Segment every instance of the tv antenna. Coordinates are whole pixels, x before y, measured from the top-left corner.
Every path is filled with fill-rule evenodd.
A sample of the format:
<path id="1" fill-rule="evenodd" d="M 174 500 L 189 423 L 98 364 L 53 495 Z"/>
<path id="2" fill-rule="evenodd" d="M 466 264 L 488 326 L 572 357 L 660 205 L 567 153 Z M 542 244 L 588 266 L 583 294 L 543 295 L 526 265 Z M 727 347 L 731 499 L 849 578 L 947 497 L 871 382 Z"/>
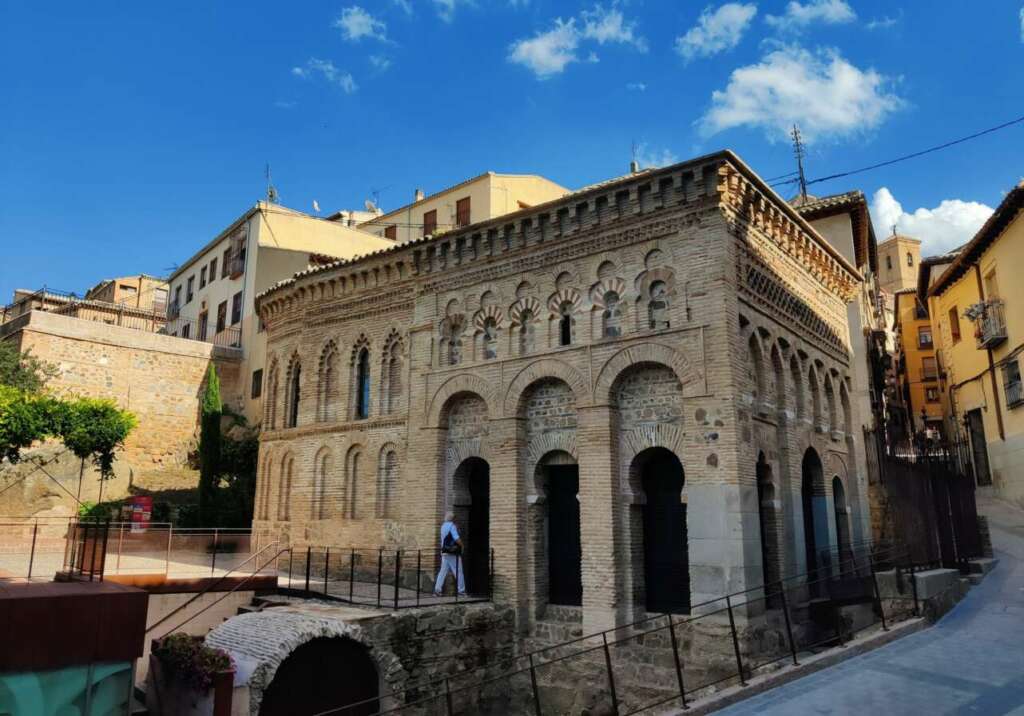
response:
<path id="1" fill-rule="evenodd" d="M 275 187 L 273 186 L 272 181 L 271 168 L 268 161 L 265 165 L 265 176 L 267 185 L 266 194 L 267 201 L 274 204 L 278 203 L 279 195 Z"/>
<path id="2" fill-rule="evenodd" d="M 790 135 L 793 141 L 794 152 L 798 165 L 798 178 L 800 190 L 800 197 L 806 201 L 807 195 L 807 184 L 804 171 L 803 162 L 806 152 L 798 126 L 794 124 Z"/>

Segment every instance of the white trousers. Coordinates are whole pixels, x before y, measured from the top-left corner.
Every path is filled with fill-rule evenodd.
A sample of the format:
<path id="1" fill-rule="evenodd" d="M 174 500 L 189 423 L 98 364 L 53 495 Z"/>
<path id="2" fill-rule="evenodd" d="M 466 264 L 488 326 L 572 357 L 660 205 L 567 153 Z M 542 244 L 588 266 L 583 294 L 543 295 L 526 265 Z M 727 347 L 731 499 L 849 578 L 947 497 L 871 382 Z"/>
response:
<path id="1" fill-rule="evenodd" d="M 458 593 L 461 595 L 466 595 L 465 578 L 462 560 L 461 556 L 443 553 L 441 556 L 441 565 L 435 582 L 434 593 L 441 593 L 444 587 L 447 576 L 449 572 L 457 577 L 457 583 Z"/>

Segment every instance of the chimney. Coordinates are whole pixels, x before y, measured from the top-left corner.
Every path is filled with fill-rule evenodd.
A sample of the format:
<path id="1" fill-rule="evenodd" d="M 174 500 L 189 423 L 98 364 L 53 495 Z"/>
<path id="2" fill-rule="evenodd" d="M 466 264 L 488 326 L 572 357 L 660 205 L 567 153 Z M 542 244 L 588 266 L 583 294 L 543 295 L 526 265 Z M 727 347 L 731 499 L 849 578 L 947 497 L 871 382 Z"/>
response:
<path id="1" fill-rule="evenodd" d="M 414 201 L 417 202 L 424 200 L 424 193 L 422 189 L 416 188 L 414 195 Z"/>
<path id="2" fill-rule="evenodd" d="M 630 162 L 630 173 L 634 174 L 639 172 L 640 169 L 639 162 L 635 160 Z"/>

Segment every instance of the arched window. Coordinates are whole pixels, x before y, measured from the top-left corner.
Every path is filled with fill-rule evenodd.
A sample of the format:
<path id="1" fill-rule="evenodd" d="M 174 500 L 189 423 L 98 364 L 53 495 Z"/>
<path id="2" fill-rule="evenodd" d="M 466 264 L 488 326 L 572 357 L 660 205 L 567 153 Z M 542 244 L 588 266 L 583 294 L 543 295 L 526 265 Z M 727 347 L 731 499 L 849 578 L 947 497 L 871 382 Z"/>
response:
<path id="1" fill-rule="evenodd" d="M 399 402 L 402 395 L 402 382 L 401 357 L 393 353 L 389 357 L 387 367 L 387 389 L 386 412 L 390 414 L 398 408 Z"/>
<path id="2" fill-rule="evenodd" d="M 398 474 L 398 458 L 394 449 L 387 445 L 382 451 L 379 459 L 378 470 L 377 497 L 377 518 L 390 518 L 394 516 L 394 502 L 396 497 Z"/>
<path id="3" fill-rule="evenodd" d="M 566 346 L 571 345 L 573 341 L 573 329 L 574 325 L 573 312 L 573 306 L 571 302 L 566 301 L 561 304 L 560 308 L 559 331 L 559 346 Z"/>
<path id="4" fill-rule="evenodd" d="M 299 408 L 301 396 L 301 365 L 296 357 L 293 361 L 289 369 L 288 379 L 287 398 L 285 421 L 285 427 L 296 427 L 298 423 Z"/>
<path id="5" fill-rule="evenodd" d="M 668 314 L 668 289 L 666 283 L 662 281 L 654 281 L 650 287 L 650 300 L 648 306 L 649 328 L 653 330 L 668 329 L 670 325 Z"/>
<path id="6" fill-rule="evenodd" d="M 331 470 L 331 453 L 324 448 L 318 455 L 314 465 L 314 476 L 313 491 L 310 508 L 310 518 L 315 520 L 324 519 L 326 515 L 326 487 L 328 476 Z"/>
<path id="7" fill-rule="evenodd" d="M 355 419 L 364 419 L 369 416 L 370 396 L 370 369 L 369 352 L 367 348 L 362 348 L 358 355 L 356 369 L 355 389 L 356 393 L 355 404 Z"/>
<path id="8" fill-rule="evenodd" d="M 353 446 L 349 451 L 346 457 L 345 473 L 341 501 L 342 514 L 349 519 L 356 519 L 358 514 L 358 487 L 361 456 L 361 450 L 359 446 Z"/>
<path id="9" fill-rule="evenodd" d="M 532 311 L 528 309 L 524 309 L 520 315 L 520 329 L 519 342 L 520 354 L 524 355 L 533 351 L 534 345 L 534 333 L 535 329 L 534 322 L 534 317 Z"/>
<path id="10" fill-rule="evenodd" d="M 912 267 L 914 265 L 912 252 L 911 254 L 909 251 L 906 255 L 907 266 L 911 266 Z"/>
<path id="11" fill-rule="evenodd" d="M 892 270 L 893 268 L 892 256 L 890 256 L 892 255 L 886 256 L 886 266 L 887 270 Z"/>
<path id="12" fill-rule="evenodd" d="M 448 365 L 456 365 L 461 362 L 462 354 L 462 341 L 460 335 L 453 335 L 450 340 L 448 346 Z"/>
<path id="13" fill-rule="evenodd" d="M 604 296 L 604 300 L 605 308 L 602 317 L 602 335 L 605 337 L 617 337 L 621 335 L 621 313 L 620 298 L 617 292 L 613 291 L 608 291 Z"/>
<path id="14" fill-rule="evenodd" d="M 336 415 L 335 411 L 338 391 L 337 385 L 338 381 L 338 360 L 337 349 L 332 341 L 324 349 L 321 355 L 317 386 L 317 421 L 321 422 L 335 419 Z"/>
<path id="15" fill-rule="evenodd" d="M 266 389 L 264 398 L 265 404 L 265 428 L 273 430 L 277 428 L 278 405 L 279 391 L 279 368 L 276 360 L 271 363 L 271 365 L 266 383 Z"/>
<path id="16" fill-rule="evenodd" d="M 495 359 L 497 357 L 498 339 L 498 332 L 496 320 L 492 317 L 488 317 L 484 322 L 483 329 L 483 351 L 485 360 Z"/>
<path id="17" fill-rule="evenodd" d="M 290 500 L 292 489 L 292 483 L 294 459 L 290 454 L 282 460 L 277 509 L 277 520 L 290 520 Z"/>

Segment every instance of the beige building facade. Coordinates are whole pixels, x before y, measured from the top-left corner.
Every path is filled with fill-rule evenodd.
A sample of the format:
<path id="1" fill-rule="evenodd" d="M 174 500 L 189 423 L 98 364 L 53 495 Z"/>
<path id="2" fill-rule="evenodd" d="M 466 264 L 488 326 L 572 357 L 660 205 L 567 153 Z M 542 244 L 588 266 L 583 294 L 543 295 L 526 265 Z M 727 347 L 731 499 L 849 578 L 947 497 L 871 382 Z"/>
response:
<path id="1" fill-rule="evenodd" d="M 85 300 L 98 301 L 125 307 L 160 313 L 166 313 L 168 296 L 168 284 L 164 279 L 143 274 L 104 280 L 85 293 Z"/>
<path id="2" fill-rule="evenodd" d="M 659 611 L 688 612 L 692 603 L 820 567 L 823 554 L 865 538 L 866 497 L 854 452 L 857 417 L 847 305 L 855 299 L 861 278 L 855 267 L 735 155 L 723 152 L 661 169 L 638 172 L 505 216 L 396 246 L 380 254 L 313 268 L 261 294 L 256 305 L 267 327 L 267 378 L 254 527 L 296 545 L 437 547 L 439 522 L 449 508 L 457 513 L 467 544 L 465 568 L 471 592 L 493 588 L 496 600 L 515 606 L 524 626 L 543 616 L 549 605 L 580 605 L 586 632 Z M 493 550 L 493 583 L 486 582 Z"/>
<path id="3" fill-rule="evenodd" d="M 916 286 L 919 267 L 921 260 L 921 241 L 915 238 L 894 234 L 878 244 L 877 252 L 879 263 L 879 287 L 891 294 Z"/>

